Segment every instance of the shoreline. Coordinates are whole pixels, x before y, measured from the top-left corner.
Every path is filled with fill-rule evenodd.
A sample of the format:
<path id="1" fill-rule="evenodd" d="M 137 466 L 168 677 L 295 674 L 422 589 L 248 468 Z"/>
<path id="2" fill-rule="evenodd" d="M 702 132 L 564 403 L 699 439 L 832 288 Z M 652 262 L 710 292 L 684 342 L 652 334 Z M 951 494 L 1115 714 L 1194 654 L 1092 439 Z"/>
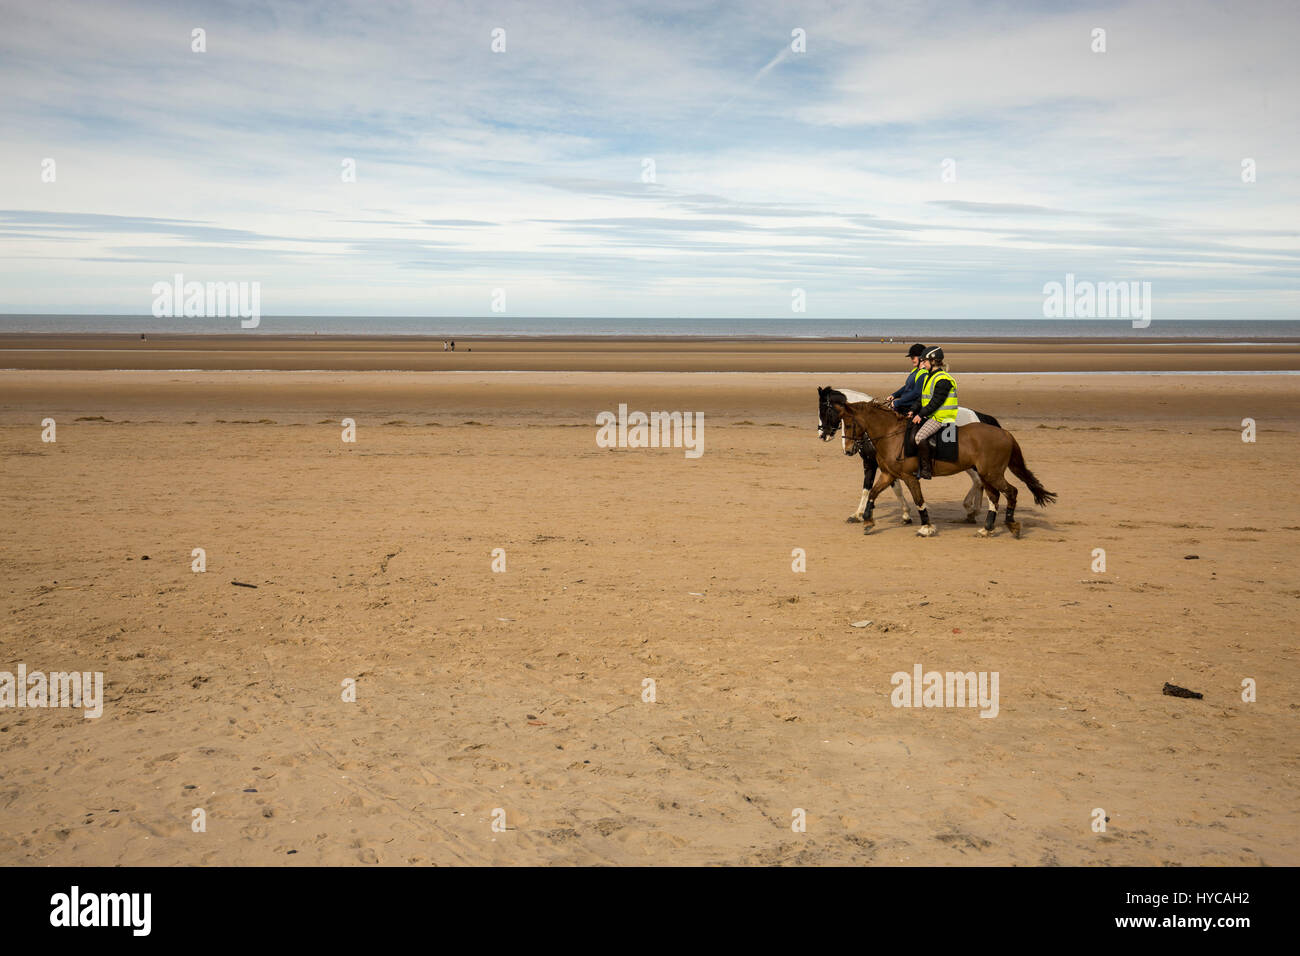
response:
<path id="1" fill-rule="evenodd" d="M 910 346 L 915 337 L 888 338 L 835 335 L 795 335 L 684 333 L 494 333 L 474 332 L 436 333 L 337 333 L 271 332 L 252 330 L 235 332 L 63 331 L 0 330 L 0 344 L 16 340 L 101 340 L 140 341 L 143 335 L 151 342 L 171 340 L 237 342 L 262 341 L 289 342 L 412 342 L 433 344 L 452 339 L 469 342 L 578 343 L 698 343 L 807 344 L 828 343 L 870 346 Z M 1119 335 L 1093 336 L 958 335 L 941 337 L 949 343 L 1031 345 L 1064 344 L 1128 345 L 1135 346 L 1183 344 L 1218 345 L 1300 345 L 1300 336 L 1276 335 L 1193 336 L 1181 335 L 1139 337 Z M 935 336 L 918 333 L 922 339 Z"/>
<path id="2" fill-rule="evenodd" d="M 407 371 L 700 372 L 794 372 L 842 375 L 847 367 L 870 373 L 905 373 L 907 343 L 841 339 L 796 339 L 773 337 L 637 336 L 466 336 L 458 338 L 458 351 L 443 351 L 441 339 L 422 336 L 144 334 L 0 333 L 0 368 L 11 370 Z M 979 339 L 944 339 L 953 372 L 1300 372 L 1300 340 L 1259 342 L 1192 339 Z"/>
<path id="3" fill-rule="evenodd" d="M 52 368 L 32 369 L 13 367 L 0 367 L 0 373 L 74 373 L 86 371 L 105 374 L 122 373 L 192 373 L 201 375 L 238 374 L 299 375 L 342 373 L 356 375 L 414 375 L 427 374 L 440 376 L 475 375 L 506 375 L 571 376 L 600 375 L 602 370 L 516 369 L 504 368 L 480 369 L 440 369 L 374 368 L 352 369 L 308 368 L 279 369 L 275 368 L 100 368 L 90 369 Z M 977 371 L 965 373 L 983 376 L 1051 377 L 1056 376 L 1140 376 L 1145 375 L 1179 377 L 1287 376 L 1300 375 L 1300 369 L 1169 370 L 1135 369 L 1131 370 L 1044 370 L 1022 371 Z M 755 372 L 747 370 L 702 370 L 644 371 L 630 374 L 679 374 L 689 376 L 741 376 L 758 374 L 796 376 L 809 374 L 851 376 L 863 374 L 861 369 L 820 370 L 816 372 L 792 371 Z"/>

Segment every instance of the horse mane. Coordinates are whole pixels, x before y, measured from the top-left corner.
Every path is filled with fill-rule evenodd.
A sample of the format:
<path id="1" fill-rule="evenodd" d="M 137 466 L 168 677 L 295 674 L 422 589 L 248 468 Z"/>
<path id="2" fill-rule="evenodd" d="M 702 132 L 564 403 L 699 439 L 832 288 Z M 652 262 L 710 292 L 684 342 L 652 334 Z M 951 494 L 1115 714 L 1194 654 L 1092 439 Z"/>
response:
<path id="1" fill-rule="evenodd" d="M 892 402 L 887 396 L 874 400 L 871 404 L 880 409 L 889 412 L 899 419 L 903 419 L 907 416 L 893 408 Z"/>
<path id="2" fill-rule="evenodd" d="M 845 400 L 845 404 L 869 403 L 875 400 L 871 395 L 851 389 L 846 389 L 842 390 L 836 390 L 837 394 L 841 395 Z"/>

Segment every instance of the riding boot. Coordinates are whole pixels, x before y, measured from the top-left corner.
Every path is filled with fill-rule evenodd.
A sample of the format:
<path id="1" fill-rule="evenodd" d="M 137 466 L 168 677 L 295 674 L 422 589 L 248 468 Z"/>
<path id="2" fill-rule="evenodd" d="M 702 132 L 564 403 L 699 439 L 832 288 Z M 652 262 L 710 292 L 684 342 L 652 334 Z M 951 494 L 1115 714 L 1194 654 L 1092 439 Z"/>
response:
<path id="1" fill-rule="evenodd" d="M 917 442 L 917 450 L 919 465 L 917 477 L 923 479 L 932 479 L 931 447 L 928 440 L 921 440 Z"/>

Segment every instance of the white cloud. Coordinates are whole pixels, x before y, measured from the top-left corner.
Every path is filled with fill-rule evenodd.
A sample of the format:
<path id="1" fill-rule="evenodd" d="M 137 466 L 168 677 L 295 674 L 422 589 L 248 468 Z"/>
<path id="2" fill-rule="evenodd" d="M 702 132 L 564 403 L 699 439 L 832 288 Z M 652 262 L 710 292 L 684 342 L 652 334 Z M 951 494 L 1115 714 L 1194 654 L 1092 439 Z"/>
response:
<path id="1" fill-rule="evenodd" d="M 802 276 L 837 314 L 1000 315 L 1039 304 L 1042 280 L 1065 272 L 1178 283 L 1177 305 L 1189 318 L 1254 312 L 1295 317 L 1297 135 L 1291 112 L 1300 16 L 1293 5 L 1113 5 L 1068 14 L 977 5 L 655 6 L 652 14 L 606 5 L 438 4 L 381 3 L 201 8 L 11 1 L 2 5 L 0 120 L 9 131 L 0 147 L 0 209 L 182 219 L 265 238 L 127 233 L 109 223 L 54 233 L 38 223 L 0 228 L 0 309 L 143 311 L 141 293 L 169 264 L 97 260 L 170 258 L 230 278 L 259 279 L 285 311 L 401 313 L 487 313 L 486 284 L 510 284 L 513 303 L 553 314 L 782 314 L 777 287 Z M 808 53 L 794 54 L 786 46 L 793 26 L 808 30 Z M 209 53 L 189 52 L 190 27 L 207 28 Z M 507 29 L 508 53 L 489 52 L 490 29 Z M 40 160 L 57 159 L 58 183 L 40 183 Z M 1107 29 L 1107 53 L 1088 50 L 1093 26 Z M 1258 161 L 1258 183 L 1240 182 L 1242 157 Z M 357 182 L 340 181 L 342 158 L 357 160 Z M 655 159 L 657 183 L 640 182 L 643 158 Z M 956 159 L 957 182 L 940 181 L 943 159 Z M 670 232 L 650 223 L 658 217 L 683 224 Z"/>

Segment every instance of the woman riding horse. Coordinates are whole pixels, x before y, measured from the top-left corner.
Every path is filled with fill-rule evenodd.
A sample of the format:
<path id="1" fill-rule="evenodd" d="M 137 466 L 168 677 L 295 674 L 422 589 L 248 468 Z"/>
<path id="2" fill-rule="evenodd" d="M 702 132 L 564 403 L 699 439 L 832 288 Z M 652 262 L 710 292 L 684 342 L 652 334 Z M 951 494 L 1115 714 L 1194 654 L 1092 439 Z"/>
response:
<path id="1" fill-rule="evenodd" d="M 903 386 L 887 397 L 892 403 L 892 408 L 906 416 L 910 416 L 920 407 L 923 388 L 930 371 L 920 364 L 927 350 L 925 345 L 918 343 L 911 346 L 907 354 L 913 369 L 908 375 Z M 900 461 L 905 446 L 900 445 Z"/>
<path id="2" fill-rule="evenodd" d="M 923 387 L 928 371 L 921 367 L 921 361 L 927 350 L 923 344 L 917 343 L 910 348 L 907 354 L 911 362 L 912 368 L 902 386 L 889 396 L 895 410 L 901 412 L 910 411 L 914 406 L 919 407 Z"/>
<path id="3" fill-rule="evenodd" d="M 956 382 L 946 370 L 945 357 L 942 348 L 936 347 L 926 352 L 920 364 L 928 371 L 922 390 L 922 407 L 912 415 L 912 422 L 919 424 L 927 418 L 915 435 L 919 465 L 917 473 L 917 478 L 932 479 L 932 461 L 928 439 L 948 423 L 955 423 L 958 411 Z"/>

